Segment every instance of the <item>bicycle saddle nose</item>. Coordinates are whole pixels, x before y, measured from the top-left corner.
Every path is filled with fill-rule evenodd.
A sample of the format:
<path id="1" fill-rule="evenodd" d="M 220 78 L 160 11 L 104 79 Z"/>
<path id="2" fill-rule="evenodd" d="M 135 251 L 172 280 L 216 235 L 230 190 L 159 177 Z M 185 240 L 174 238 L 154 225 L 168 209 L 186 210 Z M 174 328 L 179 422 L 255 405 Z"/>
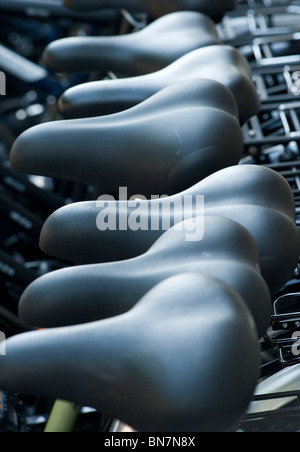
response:
<path id="1" fill-rule="evenodd" d="M 195 49 L 220 43 L 214 23 L 206 16 L 200 13 L 187 11 L 166 16 L 154 22 L 141 31 L 123 36 L 67 38 L 52 42 L 45 51 L 44 60 L 49 69 L 57 72 L 104 71 L 113 71 L 125 75 L 139 75 L 157 71 L 167 66 L 185 54 Z"/>
<path id="2" fill-rule="evenodd" d="M 17 172 L 61 178 L 66 180 L 99 186 L 107 192 L 117 192 L 120 186 L 127 186 L 130 193 L 141 193 L 147 197 L 156 194 L 172 194 L 184 190 L 208 175 L 222 168 L 239 163 L 243 150 L 243 136 L 237 119 L 238 115 L 236 103 L 231 92 L 222 85 L 213 81 L 199 80 L 184 82 L 168 87 L 132 109 L 113 115 L 103 117 L 54 122 L 40 125 L 28 130 L 17 139 L 12 149 L 10 160 L 12 169 Z"/>
<path id="3" fill-rule="evenodd" d="M 249 64 L 239 51 L 232 47 L 219 45 L 195 50 L 184 56 L 167 67 L 154 73 L 136 77 L 92 82 L 76 86 L 66 91 L 59 101 L 59 110 L 64 117 L 72 119 L 82 117 L 100 116 L 128 109 L 150 97 L 167 86 L 180 81 L 190 79 L 210 79 L 222 83 L 231 90 L 238 104 L 240 119 L 242 124 L 259 112 L 260 108 L 259 96 L 253 83 Z"/>
<path id="4" fill-rule="evenodd" d="M 132 308 L 143 295 L 162 280 L 180 273 L 196 272 L 217 278 L 229 285 L 241 296 L 249 308 L 255 321 L 259 335 L 263 335 L 269 325 L 271 307 L 269 290 L 260 273 L 258 252 L 255 241 L 248 231 L 239 224 L 227 219 L 215 217 L 205 217 L 198 222 L 194 219 L 187 220 L 165 232 L 145 254 L 129 260 L 112 263 L 73 267 L 53 272 L 38 279 L 26 289 L 20 300 L 19 311 L 22 321 L 30 326 L 47 327 L 63 326 L 90 322 L 122 314 Z M 190 233 L 198 240 L 189 241 Z"/>
<path id="5" fill-rule="evenodd" d="M 259 252 L 262 273 L 272 293 L 276 293 L 289 281 L 297 265 L 300 249 L 298 229 L 295 224 L 295 204 L 293 194 L 286 180 L 276 172 L 268 168 L 251 165 L 239 165 L 221 170 L 185 191 L 174 196 L 142 203 L 124 201 L 86 202 L 69 205 L 58 210 L 44 223 L 40 239 L 40 247 L 45 253 L 76 264 L 88 264 L 128 259 L 145 253 L 162 234 L 166 228 L 171 227 L 183 218 L 191 218 L 197 215 L 218 215 L 236 221 L 246 227 L 255 239 Z M 130 218 L 139 214 L 141 224 L 136 228 L 130 227 Z M 204 210 L 197 211 L 196 196 L 204 196 Z M 103 224 L 102 218 L 112 219 L 113 227 Z M 188 201 L 193 200 L 193 207 L 189 207 Z"/>
<path id="6" fill-rule="evenodd" d="M 80 0 L 63 0 L 64 5 L 70 8 L 78 10 L 93 10 L 105 8 L 123 8 L 132 12 L 144 12 L 152 18 L 156 18 L 177 11 L 195 10 L 206 14 L 217 20 L 221 20 L 225 12 L 233 10 L 237 7 L 237 0 L 156 0 L 125 0 L 88 0 L 83 2 Z"/>
<path id="7" fill-rule="evenodd" d="M 82 406 L 91 406 L 98 409 L 110 418 L 120 419 L 140 431 L 192 431 L 224 430 L 232 426 L 245 412 L 251 401 L 259 375 L 259 349 L 253 321 L 244 303 L 234 290 L 214 278 L 197 274 L 183 274 L 169 279 L 154 287 L 130 312 L 116 318 L 81 326 L 47 330 L 23 334 L 8 340 L 6 345 L 7 353 L 5 357 L 0 357 L 0 389 L 54 399 L 59 398 L 72 401 Z"/>

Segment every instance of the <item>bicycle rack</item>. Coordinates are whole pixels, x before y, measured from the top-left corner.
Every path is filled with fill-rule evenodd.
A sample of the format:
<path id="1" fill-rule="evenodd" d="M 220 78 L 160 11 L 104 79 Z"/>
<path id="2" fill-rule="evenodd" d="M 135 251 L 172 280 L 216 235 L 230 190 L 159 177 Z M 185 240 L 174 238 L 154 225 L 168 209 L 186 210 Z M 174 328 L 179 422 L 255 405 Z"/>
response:
<path id="1" fill-rule="evenodd" d="M 274 311 L 271 320 L 271 326 L 266 335 L 266 340 L 271 344 L 277 348 L 280 363 L 283 367 L 295 365 L 300 363 L 300 293 L 294 293 L 281 296 L 275 302 L 273 306 Z"/>
<path id="2" fill-rule="evenodd" d="M 279 363 L 283 367 L 293 366 L 300 363 L 300 275 L 300 259 L 299 264 L 295 270 L 294 275 L 286 286 L 282 290 L 276 299 L 273 304 L 273 314 L 271 318 L 271 325 L 265 337 L 266 344 L 266 348 L 273 347 L 277 350 Z M 283 176 L 290 186 L 294 195 L 296 216 L 295 221 L 300 233 L 300 161 L 292 161 L 266 165 Z"/>
<path id="3" fill-rule="evenodd" d="M 263 105 L 259 114 L 251 118 L 242 128 L 245 142 L 245 147 L 247 150 L 255 148 L 260 148 L 271 145 L 287 145 L 291 143 L 298 143 L 300 140 L 300 101 L 295 102 L 269 105 L 269 104 Z"/>
<path id="4" fill-rule="evenodd" d="M 247 10 L 250 8 L 258 9 L 261 8 L 268 8 L 276 6 L 285 6 L 291 4 L 290 0 L 241 0 L 240 3 L 238 10 Z M 298 2 L 294 2 L 292 3 L 296 3 Z"/>
<path id="5" fill-rule="evenodd" d="M 263 68 L 257 69 L 253 71 L 253 80 L 259 94 L 260 98 L 262 104 L 271 103 L 285 103 L 294 102 L 300 100 L 300 65 L 294 65 L 296 66 L 273 67 Z"/>
<path id="6" fill-rule="evenodd" d="M 296 32 L 285 35 L 257 38 L 253 40 L 252 48 L 254 60 L 251 64 L 253 68 L 268 66 L 281 66 L 299 64 L 300 62 L 300 32 Z M 283 55 L 279 54 L 283 52 Z"/>
<path id="7" fill-rule="evenodd" d="M 276 7 L 252 9 L 233 13 L 231 16 L 229 13 L 217 27 L 221 40 L 226 43 L 235 46 L 240 46 L 250 44 L 257 38 L 263 38 L 289 35 L 291 33 L 299 31 L 300 6 L 288 6 L 286 7 Z"/>

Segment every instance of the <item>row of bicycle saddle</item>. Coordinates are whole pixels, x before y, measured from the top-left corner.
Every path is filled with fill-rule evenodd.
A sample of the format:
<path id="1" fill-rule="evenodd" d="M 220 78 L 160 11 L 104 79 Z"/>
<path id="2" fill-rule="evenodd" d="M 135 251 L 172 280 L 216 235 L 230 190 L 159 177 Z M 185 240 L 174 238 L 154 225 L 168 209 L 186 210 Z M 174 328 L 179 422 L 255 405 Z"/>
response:
<path id="1" fill-rule="evenodd" d="M 245 412 L 252 398 L 259 377 L 260 355 L 259 341 L 270 324 L 272 298 L 291 278 L 299 258 L 299 234 L 295 224 L 295 204 L 290 187 L 282 177 L 270 169 L 252 165 L 238 165 L 243 151 L 241 124 L 259 110 L 259 101 L 246 60 L 235 50 L 218 42 L 211 19 L 198 12 L 184 11 L 162 17 L 140 32 L 126 36 L 91 39 L 70 39 L 54 43 L 45 51 L 45 62 L 56 71 L 111 70 L 138 77 L 102 81 L 75 88 L 61 98 L 61 110 L 74 118 L 41 125 L 27 131 L 18 138 L 12 149 L 10 158 L 12 169 L 18 172 L 59 178 L 97 186 L 99 195 L 108 194 L 107 200 L 71 204 L 55 212 L 44 224 L 40 245 L 46 253 L 70 263 L 69 267 L 39 278 L 27 287 L 20 300 L 20 318 L 33 328 L 50 328 L 15 336 L 7 341 L 7 355 L 0 358 L 0 389 L 50 398 L 60 398 L 96 408 L 110 417 L 120 419 L 140 431 L 219 431 L 231 428 Z M 186 235 L 202 227 L 201 240 L 189 241 Z M 130 200 L 111 200 L 125 186 Z M 195 211 L 197 196 L 205 196 L 204 210 Z M 188 208 L 182 210 L 187 199 L 193 199 Z M 97 6 L 97 1 L 83 5 Z"/>

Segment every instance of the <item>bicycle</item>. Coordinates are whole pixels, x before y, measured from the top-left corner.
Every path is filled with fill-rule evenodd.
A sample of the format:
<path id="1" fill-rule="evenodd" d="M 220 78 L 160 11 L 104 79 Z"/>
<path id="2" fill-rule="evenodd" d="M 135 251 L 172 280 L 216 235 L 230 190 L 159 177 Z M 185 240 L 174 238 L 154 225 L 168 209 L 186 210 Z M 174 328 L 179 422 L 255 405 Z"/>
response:
<path id="1" fill-rule="evenodd" d="M 251 68 L 262 76 L 261 80 L 267 81 L 272 88 L 272 82 L 268 74 L 274 75 L 273 79 L 279 81 L 280 85 L 278 90 L 269 89 L 267 93 L 268 99 L 263 105 L 262 110 L 259 115 L 255 116 L 242 127 L 245 138 L 244 158 L 241 163 L 264 164 L 275 172 L 279 172 L 281 177 L 289 182 L 291 189 L 290 193 L 297 201 L 297 169 L 298 151 L 297 124 L 297 105 L 293 104 L 278 108 L 282 98 L 274 98 L 274 94 L 284 95 L 287 102 L 290 95 L 289 75 L 293 81 L 293 72 L 281 66 L 282 58 L 278 66 L 277 60 L 275 68 L 272 61 L 270 68 L 268 60 L 264 65 L 266 70 L 260 71 L 255 63 Z M 282 394 L 270 395 L 271 381 L 267 379 L 275 375 L 281 381 L 281 374 L 276 374 L 280 368 L 280 363 L 277 355 L 274 351 L 278 344 L 272 343 L 264 338 L 261 344 L 264 362 L 260 369 L 261 375 L 266 381 L 263 393 L 255 396 L 254 400 L 271 397 L 275 398 L 280 396 L 282 399 Z M 253 418 L 247 417 L 240 427 L 240 431 L 252 425 Z M 292 280 L 287 282 L 287 290 L 296 288 L 292 285 L 297 284 L 297 276 L 295 272 Z M 134 420 L 132 422 L 143 430 L 145 426 Z M 78 408 L 75 408 L 75 414 L 72 409 L 73 420 L 78 414 Z M 112 425 L 108 428 L 109 422 L 105 427 L 113 430 L 120 427 Z M 249 54 L 250 63 L 253 57 L 253 48 Z M 287 394 L 291 396 L 297 396 L 297 387 L 295 392 Z M 286 84 L 282 83 L 282 77 L 285 73 Z M 276 391 L 283 391 L 278 385 Z M 278 295 L 274 290 L 274 299 Z M 173 283 L 176 287 L 175 294 L 178 289 L 174 281 Z M 68 415 L 62 417 L 67 421 Z M 280 318 L 280 322 L 284 322 L 284 318 Z M 240 14 L 241 8 L 236 12 Z M 59 419 L 55 413 L 54 418 Z M 171 413 L 169 419 L 173 419 Z M 130 415 L 127 421 L 131 421 Z M 256 367 L 251 365 L 252 370 Z M 70 399 L 74 398 L 73 393 Z M 224 397 L 224 393 L 220 397 Z"/>

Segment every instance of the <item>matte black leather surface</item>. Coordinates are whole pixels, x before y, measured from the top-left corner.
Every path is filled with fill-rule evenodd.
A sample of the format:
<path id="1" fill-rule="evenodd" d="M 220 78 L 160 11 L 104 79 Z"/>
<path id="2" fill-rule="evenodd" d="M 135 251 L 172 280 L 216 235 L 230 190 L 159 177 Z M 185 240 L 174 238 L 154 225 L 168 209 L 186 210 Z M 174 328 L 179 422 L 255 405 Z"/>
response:
<path id="1" fill-rule="evenodd" d="M 59 72 L 114 71 L 121 74 L 130 76 L 146 74 L 162 69 L 190 51 L 203 47 L 221 43 L 218 37 L 214 23 L 206 16 L 200 13 L 187 11 L 166 16 L 154 22 L 141 31 L 121 36 L 97 37 L 83 37 L 67 38 L 55 41 L 49 45 L 45 52 L 44 59 L 46 64 L 51 70 Z"/>
<path id="2" fill-rule="evenodd" d="M 259 351 L 253 321 L 241 298 L 229 287 L 214 278 L 197 274 L 177 276 L 161 283 L 150 292 L 127 314 L 101 322 L 73 327 L 40 331 L 18 336 L 7 341 L 7 355 L 0 358 L 0 387 L 4 390 L 72 401 L 82 406 L 93 406 L 109 417 L 120 419 L 140 431 L 184 432 L 221 431 L 231 427 L 245 412 L 252 398 L 259 374 Z"/>
<path id="3" fill-rule="evenodd" d="M 236 103 L 232 94 L 225 86 L 213 81 L 197 80 L 199 81 L 186 81 L 166 88 L 132 109 L 113 115 L 103 117 L 54 122 L 43 124 L 28 130 L 17 139 L 12 149 L 10 160 L 12 169 L 17 172 L 55 177 L 76 182 L 91 184 L 102 187 L 105 193 L 118 192 L 120 186 L 127 186 L 129 194 L 142 194 L 147 197 L 163 194 L 173 194 L 188 188 L 210 174 L 222 168 L 239 163 L 243 150 L 243 138 L 237 118 L 238 114 Z"/>
<path id="4" fill-rule="evenodd" d="M 271 304 L 269 290 L 260 273 L 259 264 L 259 256 L 255 241 L 248 231 L 238 223 L 223 218 L 206 216 L 204 220 L 204 236 L 202 240 L 194 241 L 187 241 L 187 231 L 196 225 L 194 220 L 186 220 L 181 230 L 175 226 L 164 233 L 145 254 L 130 260 L 111 263 L 72 267 L 54 272 L 38 279 L 25 290 L 20 301 L 20 317 L 29 326 L 48 327 L 70 325 L 94 321 L 122 314 L 132 308 L 142 296 L 162 280 L 180 273 L 195 272 L 214 277 L 221 280 L 237 291 L 249 308 L 256 323 L 259 336 L 263 335 L 269 324 Z"/>
<path id="5" fill-rule="evenodd" d="M 97 202 L 86 202 L 69 205 L 57 211 L 46 221 L 41 234 L 40 246 L 46 253 L 65 260 L 79 264 L 107 262 L 135 257 L 147 251 L 163 232 L 163 224 L 168 224 L 168 219 L 171 226 L 179 220 L 178 210 L 183 208 L 185 195 L 193 196 L 200 195 L 205 196 L 205 215 L 219 215 L 237 221 L 249 230 L 256 242 L 259 250 L 262 273 L 268 284 L 272 293 L 276 293 L 290 280 L 297 265 L 300 248 L 298 229 L 295 224 L 295 204 L 292 192 L 284 178 L 271 169 L 252 165 L 240 165 L 224 169 L 212 175 L 184 192 L 168 198 L 146 202 L 147 208 L 143 210 L 139 209 L 139 203 L 131 206 L 129 202 L 106 202 L 105 209 Z M 145 224 L 144 219 L 147 218 L 148 230 L 139 229 L 134 231 L 128 227 L 124 230 L 120 230 L 120 218 L 126 218 L 125 224 L 128 225 L 128 219 L 135 210 L 141 215 L 141 224 Z M 109 229 L 100 231 L 97 224 L 99 215 L 102 210 L 110 217 L 116 213 L 116 230 Z M 185 218 L 201 213 L 190 209 L 184 211 Z M 151 221 L 159 226 L 156 231 L 151 225 Z M 171 209 L 173 202 L 175 210 Z"/>
<path id="6" fill-rule="evenodd" d="M 98 81 L 76 86 L 65 92 L 59 102 L 60 113 L 66 118 L 72 119 L 83 117 L 99 116 L 125 110 L 143 101 L 165 87 L 182 80 L 193 79 L 206 79 L 215 80 L 227 86 L 233 93 L 238 105 L 241 124 L 259 112 L 260 108 L 259 96 L 253 83 L 250 67 L 246 59 L 234 47 L 217 45 L 196 50 L 184 56 L 167 67 L 154 73 L 136 77 Z"/>
<path id="7" fill-rule="evenodd" d="M 190 10 L 194 10 L 202 12 L 209 15 L 214 18 L 220 19 L 225 12 L 235 9 L 237 5 L 237 0 L 125 0 L 84 0 L 63 0 L 64 5 L 71 8 L 83 11 L 104 8 L 124 8 L 132 12 L 139 11 L 145 12 L 151 17 L 155 18 L 175 11 Z"/>

